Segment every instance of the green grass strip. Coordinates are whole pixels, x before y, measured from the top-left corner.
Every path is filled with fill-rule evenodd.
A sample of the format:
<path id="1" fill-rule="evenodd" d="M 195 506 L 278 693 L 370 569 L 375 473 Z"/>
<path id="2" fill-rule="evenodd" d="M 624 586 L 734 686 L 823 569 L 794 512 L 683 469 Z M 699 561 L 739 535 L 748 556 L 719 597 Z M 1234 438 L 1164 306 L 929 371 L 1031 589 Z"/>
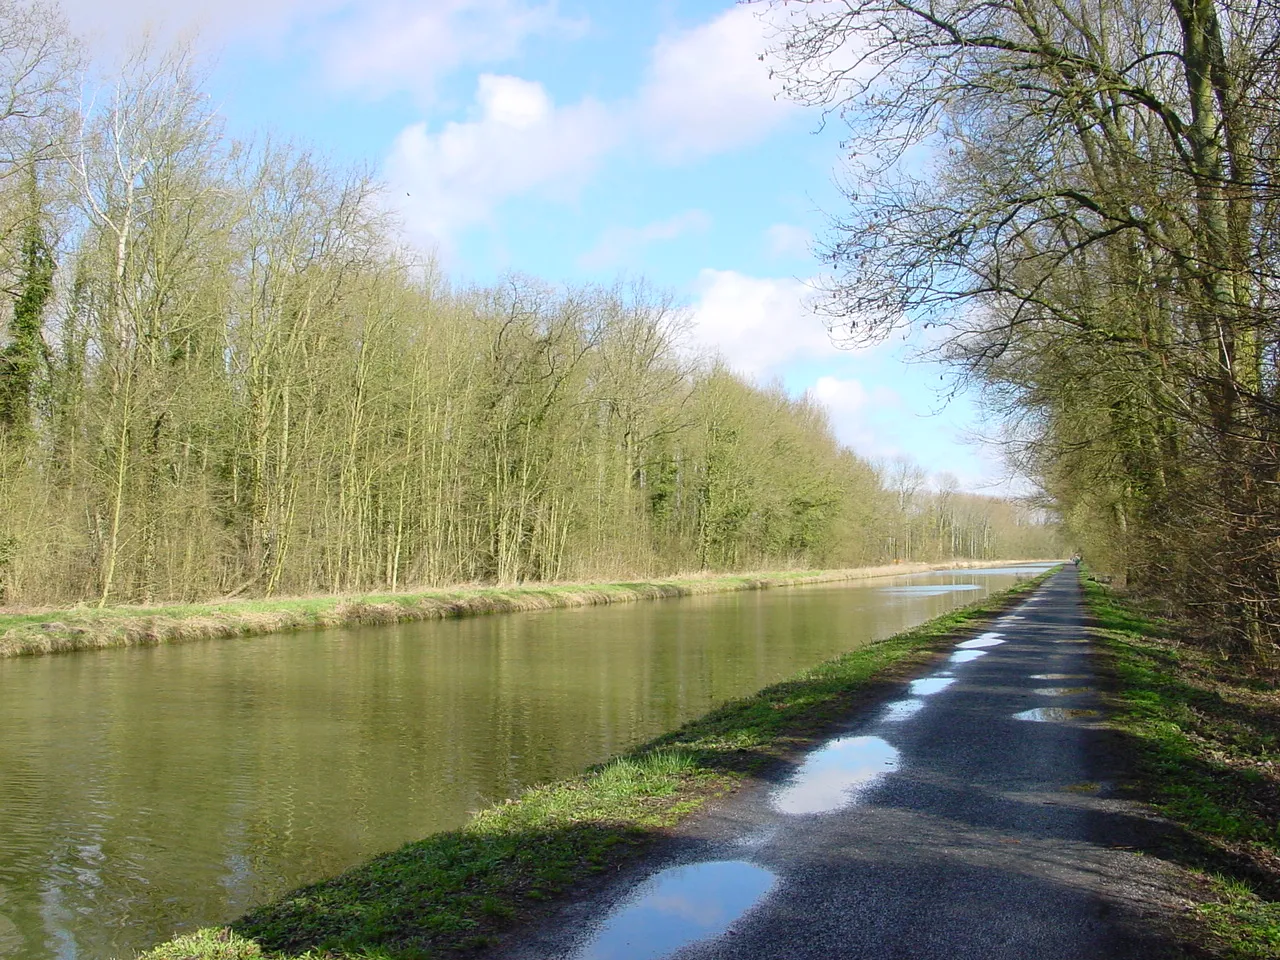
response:
<path id="1" fill-rule="evenodd" d="M 1098 584 L 1086 580 L 1085 593 L 1109 667 L 1118 684 L 1115 724 L 1130 737 L 1136 751 L 1136 793 L 1186 831 L 1175 849 L 1160 849 L 1159 855 L 1183 863 L 1197 879 L 1199 947 L 1228 958 L 1280 958 L 1280 816 L 1280 712 L 1273 687 L 1196 646 L 1176 641 L 1176 625 L 1150 616 Z"/>
<path id="2" fill-rule="evenodd" d="M 447 956 L 486 945 L 543 901 L 555 897 L 639 852 L 694 811 L 784 757 L 814 743 L 855 708 L 888 691 L 888 683 L 911 676 L 966 631 L 985 621 L 1043 580 L 1043 576 L 895 636 L 832 659 L 748 697 L 731 702 L 627 754 L 591 769 L 577 778 L 530 789 L 518 797 L 479 812 L 460 829 L 432 835 L 332 878 L 303 888 L 259 908 L 224 929 L 208 929 L 176 939 L 145 954 L 142 960 L 247 960 L 310 957 L 344 960 L 390 957 L 399 960 Z"/>
<path id="3" fill-rule="evenodd" d="M 835 570 L 810 570 L 694 576 L 612 583 L 533 584 L 504 587 L 480 586 L 435 589 L 410 592 L 246 600 L 149 607 L 117 606 L 100 609 L 84 606 L 55 610 L 0 612 L 0 658 L 259 635 L 284 631 L 395 623 L 489 614 L 605 604 L 888 576 L 934 569 L 982 568 L 983 562 L 958 562 L 950 564 L 915 564 Z"/>

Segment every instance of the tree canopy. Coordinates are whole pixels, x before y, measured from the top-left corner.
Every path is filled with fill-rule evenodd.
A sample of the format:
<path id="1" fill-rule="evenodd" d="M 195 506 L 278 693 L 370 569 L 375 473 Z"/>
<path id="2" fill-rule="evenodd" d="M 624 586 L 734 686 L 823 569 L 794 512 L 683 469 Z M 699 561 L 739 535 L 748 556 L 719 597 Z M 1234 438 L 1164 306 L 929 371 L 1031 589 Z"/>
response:
<path id="1" fill-rule="evenodd" d="M 822 107 L 848 124 L 848 203 L 825 254 L 836 275 L 827 306 L 845 336 L 876 337 L 901 324 L 936 325 L 946 330 L 945 354 L 1012 424 L 1012 454 L 1040 482 L 1089 556 L 1198 618 L 1209 634 L 1246 655 L 1273 657 L 1280 639 L 1280 458 L 1277 446 L 1277 190 L 1280 9 L 1273 0 L 848 0 L 838 3 L 776 0 L 787 18 L 775 51 L 790 96 Z"/>

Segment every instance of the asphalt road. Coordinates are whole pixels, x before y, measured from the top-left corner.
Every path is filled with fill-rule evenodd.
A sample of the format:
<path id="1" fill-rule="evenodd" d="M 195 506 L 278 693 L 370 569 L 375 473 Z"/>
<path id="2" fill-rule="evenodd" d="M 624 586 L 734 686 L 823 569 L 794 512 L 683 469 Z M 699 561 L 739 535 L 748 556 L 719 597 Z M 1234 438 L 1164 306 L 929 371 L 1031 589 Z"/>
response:
<path id="1" fill-rule="evenodd" d="M 962 638 L 954 653 L 891 700 L 855 718 L 829 742 L 757 789 L 744 791 L 699 821 L 658 855 L 555 916 L 501 952 L 510 959 L 655 960 L 948 958 L 1073 960 L 1178 956 L 1162 939 L 1163 916 L 1176 906 L 1160 862 L 1126 850 L 1153 827 L 1145 814 L 1108 795 L 1117 755 L 1115 735 L 1103 728 L 1099 695 L 1084 630 L 1084 613 L 1075 571 L 1068 566 L 1023 603 L 974 637 Z"/>

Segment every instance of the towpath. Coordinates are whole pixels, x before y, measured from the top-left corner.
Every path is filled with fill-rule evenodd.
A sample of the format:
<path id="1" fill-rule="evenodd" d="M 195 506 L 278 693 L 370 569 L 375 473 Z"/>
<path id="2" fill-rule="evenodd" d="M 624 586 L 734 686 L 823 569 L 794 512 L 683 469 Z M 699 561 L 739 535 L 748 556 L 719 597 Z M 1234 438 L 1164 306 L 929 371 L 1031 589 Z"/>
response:
<path id="1" fill-rule="evenodd" d="M 745 791 L 700 820 L 666 851 L 586 899 L 566 907 L 555 919 L 502 953 L 513 960 L 560 957 L 578 960 L 692 960 L 840 958 L 965 958 L 1035 960 L 1174 956 L 1160 935 L 1172 896 L 1159 863 L 1125 849 L 1152 826 L 1140 811 L 1108 796 L 1116 756 L 1114 735 L 1100 724 L 1102 707 L 1084 629 L 1085 617 L 1076 572 L 1069 566 L 980 634 L 963 639 L 948 658 L 903 689 L 900 697 L 852 719 L 848 728 L 758 789 Z"/>

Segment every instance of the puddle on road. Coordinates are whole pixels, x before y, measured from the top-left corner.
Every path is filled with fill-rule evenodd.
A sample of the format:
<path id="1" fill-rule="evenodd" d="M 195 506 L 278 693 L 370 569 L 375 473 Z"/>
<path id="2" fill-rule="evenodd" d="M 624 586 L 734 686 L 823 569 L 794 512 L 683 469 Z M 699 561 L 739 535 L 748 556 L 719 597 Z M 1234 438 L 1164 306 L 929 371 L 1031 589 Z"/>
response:
<path id="1" fill-rule="evenodd" d="M 716 861 L 670 868 L 662 871 L 643 883 L 631 898 L 612 913 L 587 945 L 574 955 L 575 960 L 651 960 L 666 956 L 692 943 L 721 935 L 738 919 L 770 892 L 776 884 L 776 876 L 768 870 L 744 861 Z"/>
<path id="2" fill-rule="evenodd" d="M 965 650 L 976 649 L 994 646 L 1007 642 L 1002 639 L 1003 634 L 996 632 L 989 632 L 981 634 L 977 637 L 967 641 L 957 644 L 957 648 Z"/>
<path id="3" fill-rule="evenodd" d="M 906 720 L 920 712 L 925 707 L 925 701 L 921 699 L 905 699 L 888 703 L 881 718 L 881 722 L 900 722 Z"/>
<path id="4" fill-rule="evenodd" d="M 1020 712 L 1013 715 L 1014 719 L 1039 722 L 1060 722 L 1073 719 L 1100 716 L 1100 711 L 1091 709 L 1047 707 L 1045 708 L 1036 708 Z"/>
<path id="5" fill-rule="evenodd" d="M 832 812 L 855 803 L 859 797 L 886 775 L 898 769 L 899 751 L 879 737 L 856 736 L 834 740 L 808 756 L 786 784 L 775 793 L 771 801 L 774 808 L 784 813 L 796 815 L 815 814 Z"/>
<path id="6" fill-rule="evenodd" d="M 910 682 L 910 692 L 912 696 L 923 697 L 938 693 L 955 683 L 957 678 L 946 676 L 939 676 L 915 680 Z"/>
<path id="7" fill-rule="evenodd" d="M 1089 675 L 1079 674 L 1051 673 L 1043 673 L 1045 674 L 1031 675 L 1031 679 L 1037 680 L 1052 681 L 1081 680 L 1090 679 Z"/>
<path id="8" fill-rule="evenodd" d="M 1032 691 L 1036 694 L 1047 696 L 1066 696 L 1082 694 L 1093 692 L 1093 688 L 1088 686 L 1077 686 L 1075 687 L 1053 687 L 1037 688 Z"/>
<path id="9" fill-rule="evenodd" d="M 953 664 L 959 664 L 973 661 L 987 655 L 988 650 L 970 649 L 955 652 L 949 658 L 949 662 Z"/>

